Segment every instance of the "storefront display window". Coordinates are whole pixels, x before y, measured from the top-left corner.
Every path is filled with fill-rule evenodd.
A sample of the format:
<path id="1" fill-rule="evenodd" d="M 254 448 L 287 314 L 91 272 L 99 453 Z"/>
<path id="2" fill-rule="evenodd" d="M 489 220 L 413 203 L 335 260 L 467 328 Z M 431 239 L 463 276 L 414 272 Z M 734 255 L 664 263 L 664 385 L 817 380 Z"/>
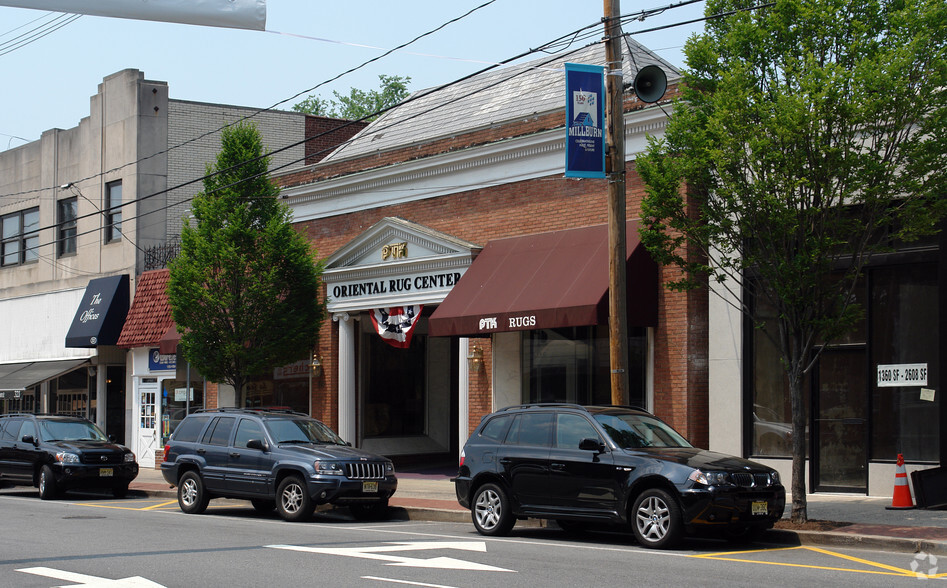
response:
<path id="1" fill-rule="evenodd" d="M 37 386 L 23 391 L 15 390 L 10 390 L 0 391 L 0 414 L 23 413 L 36 413 L 36 400 L 39 396 L 39 387 Z"/>
<path id="2" fill-rule="evenodd" d="M 204 399 L 203 380 L 191 381 L 189 388 L 184 380 L 163 380 L 161 384 L 161 397 L 162 439 L 165 443 L 185 416 L 197 409 L 204 408 Z"/>
<path id="3" fill-rule="evenodd" d="M 50 381 L 50 404 L 54 409 L 55 414 L 89 418 L 89 389 L 90 385 L 94 386 L 94 379 L 90 384 L 90 378 L 86 367 L 82 367 Z"/>
<path id="4" fill-rule="evenodd" d="M 246 407 L 254 408 L 263 407 L 271 408 L 288 409 L 309 414 L 310 409 L 309 397 L 311 364 L 305 361 L 299 361 L 273 370 L 272 376 L 265 378 L 256 378 L 248 382 L 246 386 Z"/>
<path id="5" fill-rule="evenodd" d="M 611 389 L 608 326 L 599 326 L 536 330 L 524 332 L 523 357 L 523 402 L 564 402 L 582 404 L 611 404 Z M 629 328 L 629 404 L 647 409 L 646 381 L 647 341 L 646 328 Z"/>
<path id="6" fill-rule="evenodd" d="M 900 452 L 911 461 L 939 462 L 940 412 L 941 393 L 922 394 L 923 389 L 940 391 L 940 366 L 939 333 L 937 327 L 940 323 L 938 308 L 937 264 L 929 263 L 879 269 L 872 273 L 871 320 L 872 332 L 871 369 L 869 374 L 873 384 L 871 454 L 873 459 L 894 460 Z M 877 385 L 891 383 L 879 381 L 878 365 L 887 366 L 924 366 L 904 369 L 918 369 L 918 379 L 923 375 L 926 383 L 907 386 Z"/>
<path id="7" fill-rule="evenodd" d="M 912 461 L 939 462 L 940 395 L 929 392 L 939 388 L 939 294 L 936 262 L 869 267 L 855 294 L 866 315 L 847 333 L 826 347 L 803 385 L 805 409 L 816 410 L 812 432 L 807 426 L 807 451 L 815 453 L 815 485 L 824 489 L 862 488 L 866 482 L 866 465 L 869 460 L 895 460 L 900 452 Z M 751 455 L 791 457 L 791 412 L 787 381 L 776 344 L 748 320 L 746 330 L 751 347 Z M 916 370 L 925 377 L 923 385 L 914 380 L 901 387 L 880 380 L 879 365 Z M 772 306 L 757 301 L 755 308 L 756 321 L 771 324 L 776 320 Z"/>

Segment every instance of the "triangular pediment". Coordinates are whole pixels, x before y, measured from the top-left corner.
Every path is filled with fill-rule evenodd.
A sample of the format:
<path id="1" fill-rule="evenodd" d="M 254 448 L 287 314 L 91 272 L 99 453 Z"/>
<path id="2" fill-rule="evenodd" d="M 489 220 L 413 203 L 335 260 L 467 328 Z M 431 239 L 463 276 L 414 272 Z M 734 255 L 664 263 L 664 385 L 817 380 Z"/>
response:
<path id="1" fill-rule="evenodd" d="M 360 266 L 370 266 L 395 261 L 418 260 L 426 258 L 434 258 L 459 254 L 469 254 L 483 248 L 474 244 L 398 217 L 385 217 L 354 239 L 331 255 L 327 260 L 327 271 Z"/>

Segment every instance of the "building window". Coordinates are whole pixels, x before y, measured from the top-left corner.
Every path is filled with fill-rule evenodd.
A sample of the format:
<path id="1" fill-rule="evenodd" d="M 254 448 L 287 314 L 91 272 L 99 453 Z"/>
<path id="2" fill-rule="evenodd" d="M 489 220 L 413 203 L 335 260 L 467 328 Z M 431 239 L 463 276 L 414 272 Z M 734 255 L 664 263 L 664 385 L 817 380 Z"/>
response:
<path id="1" fill-rule="evenodd" d="M 122 181 L 116 181 L 106 184 L 105 237 L 105 242 L 109 243 L 117 241 L 121 239 L 122 208 Z"/>
<path id="2" fill-rule="evenodd" d="M 522 351 L 523 373 L 523 392 L 522 397 L 524 402 L 563 402 L 583 404 L 611 404 L 611 386 L 608 326 L 600 326 L 533 330 L 524 332 Z M 628 348 L 629 404 L 647 409 L 646 378 L 647 352 L 647 332 L 645 328 L 629 327 Z"/>
<path id="3" fill-rule="evenodd" d="M 77 197 L 70 198 L 58 201 L 58 238 L 57 242 L 58 256 L 62 256 L 75 254 L 77 249 Z"/>
<path id="4" fill-rule="evenodd" d="M 0 223 L 2 234 L 2 242 L 0 242 L 0 266 L 11 266 L 38 261 L 39 233 L 39 211 L 38 207 L 6 215 L 0 218 Z"/>

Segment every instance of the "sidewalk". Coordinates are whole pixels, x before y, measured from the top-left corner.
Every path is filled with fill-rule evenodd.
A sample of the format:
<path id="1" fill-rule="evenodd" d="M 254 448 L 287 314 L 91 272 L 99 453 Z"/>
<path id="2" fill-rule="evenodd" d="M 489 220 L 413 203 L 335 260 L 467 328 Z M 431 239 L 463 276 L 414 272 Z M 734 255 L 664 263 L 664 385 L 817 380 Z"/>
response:
<path id="1" fill-rule="evenodd" d="M 889 510 L 884 507 L 891 505 L 891 499 L 839 494 L 813 494 L 808 497 L 808 516 L 812 530 L 794 530 L 789 521 L 791 500 L 787 496 L 787 505 L 783 520 L 761 539 L 766 542 L 794 545 L 811 545 L 866 548 L 907 553 L 924 553 L 939 556 L 947 555 L 947 510 Z M 453 486 L 446 472 L 398 471 L 398 492 L 390 499 L 390 505 L 400 511 L 403 519 L 471 523 L 470 511 L 461 507 L 457 502 Z M 176 489 L 165 482 L 159 470 L 143 468 L 130 488 L 133 492 L 171 499 L 176 498 Z"/>

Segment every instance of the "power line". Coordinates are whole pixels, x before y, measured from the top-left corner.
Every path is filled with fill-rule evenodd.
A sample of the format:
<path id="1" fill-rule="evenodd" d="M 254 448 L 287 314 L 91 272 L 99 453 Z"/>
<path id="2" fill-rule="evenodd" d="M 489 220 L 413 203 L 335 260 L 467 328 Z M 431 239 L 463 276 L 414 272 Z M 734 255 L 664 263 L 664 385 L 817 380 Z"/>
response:
<path id="1" fill-rule="evenodd" d="M 152 154 L 124 164 L 106 171 L 97 173 L 89 177 L 74 180 L 74 183 L 81 183 L 122 169 L 131 165 L 138 164 L 186 145 L 222 131 L 227 128 L 274 109 L 278 106 L 305 94 L 309 93 L 346 75 L 354 72 L 362 68 L 420 40 L 446 27 L 497 1 L 489 0 L 482 4 L 432 29 L 417 36 L 411 40 L 395 47 L 381 54 L 320 83 L 306 90 L 301 91 L 266 108 L 263 108 L 220 127 L 215 130 L 209 131 L 178 144 Z M 50 188 L 40 188 L 2 195 L 0 197 L 9 196 L 18 196 L 42 191 Z"/>
<path id="2" fill-rule="evenodd" d="M 10 40 L 0 44 L 0 56 L 3 56 L 43 38 L 81 18 L 81 14 L 61 14 L 49 22 L 35 28 Z"/>
<path id="3" fill-rule="evenodd" d="M 225 169 L 217 171 L 135 199 L 131 201 L 109 208 L 108 212 L 143 201 L 233 170 L 241 166 L 246 165 L 264 157 L 268 157 L 329 133 L 337 132 L 340 128 L 363 121 L 368 118 L 372 118 L 412 101 L 423 98 L 491 70 L 535 53 L 547 51 L 548 47 L 563 43 L 568 40 L 572 43 L 579 34 L 593 27 L 598 27 L 598 22 L 559 37 L 537 49 L 532 49 L 492 65 L 448 83 L 414 95 L 399 104 L 386 107 L 357 120 L 349 121 L 345 124 L 290 144 L 254 159 L 245 161 Z M 411 116 L 394 122 L 387 127 L 383 126 L 376 130 L 383 131 L 396 125 L 429 113 L 457 101 L 494 87 L 530 70 L 524 69 L 490 85 L 481 87 L 473 91 L 415 114 Z M 310 153 L 304 157 L 288 162 L 276 167 L 218 188 L 218 190 L 225 189 L 244 181 L 248 181 L 263 175 L 267 175 L 305 160 L 314 154 Z M 167 204 L 160 208 L 142 213 L 135 217 L 131 217 L 127 220 L 133 220 L 183 204 L 190 202 L 194 197 Z M 585 48 L 584 46 L 572 51 L 556 55 L 541 64 L 531 66 L 531 69 L 538 69 L 552 62 Z M 335 149 L 350 142 L 351 140 L 334 145 L 317 153 L 322 153 L 330 149 Z M 76 221 L 102 213 L 102 211 L 77 217 Z M 56 224 L 41 228 L 36 231 L 54 229 L 60 225 Z M 677 7 L 692 3 L 699 0 L 690 0 L 670 7 Z M 247 119 L 249 116 L 220 128 L 222 129 Z M 76 235 L 84 235 L 100 230 L 96 228 Z M 97 174 L 87 179 L 93 179 L 102 174 Z M 37 246 L 51 245 L 56 241 Z M 302 94 L 301 93 L 286 100 L 290 100 Z M 255 114 L 262 112 L 269 109 L 262 109 Z M 639 31 L 631 34 L 639 34 L 644 31 Z M 492 0 L 483 6 L 496 0 Z"/>

